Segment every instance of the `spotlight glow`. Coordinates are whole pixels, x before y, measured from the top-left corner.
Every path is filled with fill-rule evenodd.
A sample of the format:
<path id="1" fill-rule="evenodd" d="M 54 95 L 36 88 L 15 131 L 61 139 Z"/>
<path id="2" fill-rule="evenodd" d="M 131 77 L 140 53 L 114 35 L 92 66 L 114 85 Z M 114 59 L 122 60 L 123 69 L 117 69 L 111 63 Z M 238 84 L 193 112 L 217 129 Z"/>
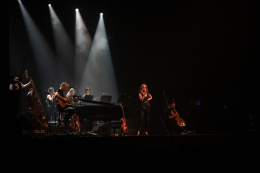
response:
<path id="1" fill-rule="evenodd" d="M 103 16 L 103 13 L 100 13 L 101 16 Z"/>
<path id="2" fill-rule="evenodd" d="M 78 11 L 78 9 L 75 9 L 75 11 Z"/>
<path id="3" fill-rule="evenodd" d="M 51 6 L 51 4 L 50 4 L 47 6 Z"/>
<path id="4" fill-rule="evenodd" d="M 109 48 L 107 36 L 103 18 L 101 14 L 103 14 L 101 13 L 97 28 L 94 37 L 92 45 L 87 62 L 87 63 L 85 67 L 84 72 L 82 75 L 80 87 L 80 91 L 84 91 L 84 88 L 88 86 L 88 87 L 93 88 L 92 93 L 94 95 L 95 95 L 100 98 L 103 92 L 104 93 L 109 93 L 112 98 L 112 103 L 116 103 L 118 99 L 118 91 L 116 79 L 115 77 L 113 65 Z"/>

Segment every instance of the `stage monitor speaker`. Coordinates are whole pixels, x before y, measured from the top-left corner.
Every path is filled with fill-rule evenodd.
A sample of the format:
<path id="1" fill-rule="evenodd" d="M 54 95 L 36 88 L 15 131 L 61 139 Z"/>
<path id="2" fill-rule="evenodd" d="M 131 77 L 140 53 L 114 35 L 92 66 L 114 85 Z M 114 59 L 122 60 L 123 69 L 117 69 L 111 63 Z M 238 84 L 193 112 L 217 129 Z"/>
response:
<path id="1" fill-rule="evenodd" d="M 108 124 L 104 123 L 101 123 L 97 125 L 92 129 L 92 131 L 90 132 L 98 134 L 100 136 L 110 136 L 111 134 L 111 129 Z"/>
<path id="2" fill-rule="evenodd" d="M 107 96 L 102 95 L 100 101 L 100 102 L 104 102 L 109 103 L 111 102 L 112 96 L 106 95 Z"/>

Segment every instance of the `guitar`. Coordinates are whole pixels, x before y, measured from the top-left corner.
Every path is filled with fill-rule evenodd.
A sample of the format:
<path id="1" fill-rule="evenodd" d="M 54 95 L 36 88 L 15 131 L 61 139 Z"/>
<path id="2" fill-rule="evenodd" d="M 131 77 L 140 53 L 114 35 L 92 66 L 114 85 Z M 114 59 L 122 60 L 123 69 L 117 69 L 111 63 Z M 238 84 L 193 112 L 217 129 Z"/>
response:
<path id="1" fill-rule="evenodd" d="M 128 128 L 126 124 L 126 121 L 123 109 L 123 105 L 122 107 L 121 103 L 119 103 L 122 109 L 123 114 L 123 118 L 121 118 L 121 135 L 124 136 L 122 135 L 127 135 L 128 133 Z"/>
<path id="2" fill-rule="evenodd" d="M 67 101 L 65 101 L 57 97 L 56 96 L 57 100 L 62 108 L 65 108 L 67 104 L 68 106 L 70 103 L 69 104 L 70 101 L 68 97 L 67 96 L 63 98 L 67 98 Z"/>

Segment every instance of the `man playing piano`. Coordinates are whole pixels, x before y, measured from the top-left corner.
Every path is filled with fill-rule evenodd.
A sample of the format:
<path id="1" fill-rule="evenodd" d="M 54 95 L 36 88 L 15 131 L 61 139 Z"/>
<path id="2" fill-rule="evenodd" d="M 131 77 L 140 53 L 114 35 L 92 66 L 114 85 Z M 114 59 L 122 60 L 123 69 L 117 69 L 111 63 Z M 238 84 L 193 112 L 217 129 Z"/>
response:
<path id="1" fill-rule="evenodd" d="M 84 93 L 83 98 L 87 95 L 90 95 L 90 88 L 88 87 L 86 87 L 85 91 L 85 95 Z"/>

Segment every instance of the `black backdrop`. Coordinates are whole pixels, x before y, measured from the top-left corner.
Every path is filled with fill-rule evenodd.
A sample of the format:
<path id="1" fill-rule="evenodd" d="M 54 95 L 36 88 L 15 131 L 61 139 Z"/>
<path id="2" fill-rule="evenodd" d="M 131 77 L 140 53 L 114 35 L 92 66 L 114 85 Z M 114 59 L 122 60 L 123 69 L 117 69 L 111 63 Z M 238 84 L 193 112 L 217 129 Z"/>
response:
<path id="1" fill-rule="evenodd" d="M 166 3 L 158 2 L 142 3 L 138 1 L 85 1 L 79 0 L 67 1 L 51 0 L 36 1 L 22 0 L 23 4 L 54 52 L 55 52 L 53 35 L 48 6 L 50 2 L 72 41 L 74 41 L 75 23 L 75 8 L 78 8 L 93 40 L 100 13 L 104 13 L 104 20 L 117 82 L 120 94 L 126 94 L 130 98 L 129 105 L 132 118 L 138 118 L 138 89 L 142 83 L 146 83 L 153 98 L 151 102 L 151 129 L 161 125 L 158 118 L 165 106 L 162 89 L 164 90 L 169 102 L 174 98 L 176 102 L 177 110 L 183 115 L 191 108 L 190 100 L 201 100 L 201 106 L 208 107 L 216 104 L 219 98 L 231 111 L 237 95 L 241 95 L 248 113 L 256 113 L 256 89 L 257 73 L 256 58 L 259 54 L 257 41 L 258 35 L 258 12 L 255 4 L 244 1 L 223 1 L 197 2 L 191 1 Z M 41 81 L 34 66 L 35 62 L 19 5 L 16 0 L 11 0 L 8 5 L 9 41 L 9 52 L 10 76 L 19 76 L 21 69 L 21 57 L 28 57 L 24 68 L 29 70 L 43 102 L 45 97 L 43 91 L 39 86 L 45 81 Z M 22 90 L 22 112 L 29 108 L 25 98 L 29 88 Z M 22 75 L 23 83 L 30 82 Z M 54 88 L 58 88 L 56 83 Z M 211 116 L 209 112 L 206 116 Z"/>

